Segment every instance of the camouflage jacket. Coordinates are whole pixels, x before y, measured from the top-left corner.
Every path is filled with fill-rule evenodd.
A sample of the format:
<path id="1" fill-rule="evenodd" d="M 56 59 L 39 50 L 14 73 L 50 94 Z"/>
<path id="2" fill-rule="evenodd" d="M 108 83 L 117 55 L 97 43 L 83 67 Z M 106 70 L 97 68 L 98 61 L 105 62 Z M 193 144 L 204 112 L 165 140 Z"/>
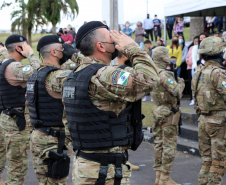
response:
<path id="1" fill-rule="evenodd" d="M 205 62 L 205 66 L 199 67 L 195 72 L 193 76 L 192 83 L 192 88 L 193 94 L 196 104 L 196 108 L 198 107 L 201 111 L 203 113 L 208 113 L 211 111 L 215 111 L 226 110 L 226 103 L 225 105 L 226 99 L 226 73 L 225 69 L 222 69 L 220 65 L 216 62 L 211 60 Z"/>
<path id="2" fill-rule="evenodd" d="M 127 67 L 123 70 L 117 67 L 110 66 L 106 66 L 99 69 L 96 74 L 92 76 L 89 87 L 89 92 L 90 98 L 94 105 L 101 110 L 108 111 L 113 111 L 117 115 L 127 106 L 128 102 L 133 102 L 142 98 L 144 95 L 149 93 L 159 82 L 159 78 L 156 67 L 149 55 L 144 52 L 135 44 L 129 44 L 122 49 L 122 54 L 128 57 L 133 64 L 133 67 Z M 86 67 L 91 64 L 106 64 L 102 61 L 94 58 L 89 57 L 85 57 L 82 61 L 76 72 Z M 115 147 L 108 150 L 104 150 L 96 151 L 94 152 L 117 152 L 124 151 L 126 147 Z M 90 152 L 89 150 L 85 152 Z"/>
<path id="3" fill-rule="evenodd" d="M 2 48 L 4 49 L 0 49 L 0 63 L 2 63 L 5 59 L 9 58 L 8 52 L 6 48 Z"/>
<path id="4" fill-rule="evenodd" d="M 153 112 L 156 117 L 156 118 L 161 119 L 159 118 L 163 119 L 172 113 L 172 112 L 170 109 L 170 108 L 172 104 L 175 108 L 177 105 L 177 101 L 181 99 L 183 90 L 184 90 L 185 84 L 183 79 L 182 78 L 178 78 L 178 82 L 176 82 L 175 78 L 173 73 L 167 70 L 163 69 L 159 69 L 160 83 L 151 93 L 151 95 L 154 101 L 154 104 L 158 107 L 155 107 Z"/>

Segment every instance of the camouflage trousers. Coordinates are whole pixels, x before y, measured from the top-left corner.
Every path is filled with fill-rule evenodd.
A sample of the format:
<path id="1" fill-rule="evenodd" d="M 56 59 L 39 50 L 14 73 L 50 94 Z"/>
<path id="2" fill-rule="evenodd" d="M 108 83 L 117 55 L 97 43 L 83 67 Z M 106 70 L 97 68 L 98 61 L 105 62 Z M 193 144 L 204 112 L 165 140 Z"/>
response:
<path id="1" fill-rule="evenodd" d="M 4 139 L 4 138 L 1 128 L 0 130 L 0 178 L 1 180 L 1 175 L 5 167 L 6 163 L 6 149 Z"/>
<path id="2" fill-rule="evenodd" d="M 51 150 L 57 151 L 58 145 L 58 138 L 50 135 L 46 135 L 46 134 L 37 130 L 33 130 L 32 134 L 31 135 L 31 147 L 33 158 L 33 165 L 37 178 L 39 182 L 39 185 L 66 185 L 67 183 L 68 177 L 67 177 L 60 179 L 55 179 L 47 177 L 46 176 L 47 171 L 48 173 L 48 168 L 46 164 L 44 164 L 44 160 L 49 158 L 48 154 L 49 154 L 50 149 Z M 67 152 L 69 156 L 72 154 L 70 138 L 70 136 L 66 136 L 65 143 L 66 147 L 67 145 L 68 150 Z"/>
<path id="3" fill-rule="evenodd" d="M 198 122 L 199 124 L 199 150 L 203 161 L 201 171 L 200 169 L 199 178 L 199 185 L 222 185 L 222 176 L 223 176 L 226 169 L 226 123 L 224 122 L 224 118 L 223 116 L 219 116 L 218 113 L 216 115 L 206 116 L 201 115 Z"/>
<path id="4" fill-rule="evenodd" d="M 153 120 L 153 124 L 152 131 L 153 129 L 154 147 L 154 155 L 155 161 L 153 166 L 154 170 L 163 172 L 167 174 L 171 172 L 172 167 L 176 152 L 177 146 L 178 125 L 178 121 L 173 121 L 174 116 L 172 112 L 171 114 L 159 120 L 156 119 L 155 115 L 154 113 Z"/>
<path id="5" fill-rule="evenodd" d="M 3 135 L 5 145 L 6 149 L 6 157 L 8 164 L 7 173 L 6 184 L 11 185 L 22 185 L 24 181 L 25 177 L 27 173 L 28 165 L 30 150 L 30 130 L 26 129 L 22 131 L 19 131 L 18 128 L 16 124 L 15 117 L 11 117 L 2 113 L 0 119 L 0 128 Z"/>
<path id="6" fill-rule="evenodd" d="M 76 156 L 74 157 L 73 166 L 72 177 L 73 185 L 94 185 L 98 178 L 99 177 L 100 163 L 95 162 L 93 161 L 87 160 L 78 156 Z M 130 181 L 131 173 L 132 170 L 128 162 L 127 161 L 126 165 L 122 164 L 122 171 L 123 177 L 121 181 L 121 185 L 130 185 Z M 109 163 L 108 168 L 107 176 L 106 178 L 105 185 L 114 185 L 115 167 L 114 165 L 110 164 Z"/>

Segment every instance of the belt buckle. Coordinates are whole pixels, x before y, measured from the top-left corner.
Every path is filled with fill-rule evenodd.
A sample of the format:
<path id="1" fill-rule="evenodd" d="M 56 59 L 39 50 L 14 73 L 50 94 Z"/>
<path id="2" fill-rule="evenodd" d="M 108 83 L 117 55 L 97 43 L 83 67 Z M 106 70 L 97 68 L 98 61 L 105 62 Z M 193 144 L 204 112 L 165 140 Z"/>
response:
<path id="1" fill-rule="evenodd" d="M 106 178 L 107 176 L 108 166 L 100 166 L 99 176 Z"/>
<path id="2" fill-rule="evenodd" d="M 123 176 L 122 175 L 122 167 L 116 167 L 115 170 L 115 178 L 121 180 Z"/>

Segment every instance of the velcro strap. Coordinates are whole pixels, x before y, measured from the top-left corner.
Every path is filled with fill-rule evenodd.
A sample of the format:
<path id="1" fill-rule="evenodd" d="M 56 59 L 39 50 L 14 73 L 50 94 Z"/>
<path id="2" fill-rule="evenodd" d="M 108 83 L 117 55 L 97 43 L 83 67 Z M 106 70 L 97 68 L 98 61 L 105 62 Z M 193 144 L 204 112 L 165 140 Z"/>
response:
<path id="1" fill-rule="evenodd" d="M 101 163 L 99 172 L 99 176 L 95 184 L 96 185 L 105 185 L 105 180 L 107 176 L 108 166 L 108 158 L 106 156 L 102 156 L 101 159 Z"/>
<path id="2" fill-rule="evenodd" d="M 122 172 L 122 168 L 123 156 L 120 156 L 116 157 L 115 171 L 114 184 L 115 185 L 119 185 L 121 184 L 121 180 L 123 177 Z"/>
<path id="3" fill-rule="evenodd" d="M 210 169 L 210 171 L 215 172 L 222 176 L 223 176 L 225 171 L 224 168 L 218 168 L 211 166 Z"/>

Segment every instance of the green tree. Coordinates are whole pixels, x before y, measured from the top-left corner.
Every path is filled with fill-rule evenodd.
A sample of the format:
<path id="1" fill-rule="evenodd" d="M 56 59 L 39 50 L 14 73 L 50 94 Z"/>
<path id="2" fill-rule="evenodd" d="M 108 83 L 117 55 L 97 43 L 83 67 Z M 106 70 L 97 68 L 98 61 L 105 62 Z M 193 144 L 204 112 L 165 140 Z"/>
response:
<path id="1" fill-rule="evenodd" d="M 31 46 L 32 44 L 31 39 L 32 29 L 35 27 L 33 26 L 39 27 L 37 26 L 45 25 L 47 22 L 45 18 L 42 13 L 43 13 L 41 8 L 41 4 L 42 0 L 29 0 L 27 6 L 27 11 L 28 15 L 27 22 L 28 38 L 28 42 Z"/>
<path id="2" fill-rule="evenodd" d="M 13 11 L 11 14 L 11 20 L 13 20 L 12 24 L 11 25 L 11 31 L 14 32 L 19 32 L 17 33 L 21 34 L 26 37 L 27 33 L 27 8 L 26 10 L 27 5 L 24 0 L 18 0 L 18 5 L 19 5 L 17 10 Z"/>
<path id="3" fill-rule="evenodd" d="M 61 11 L 66 15 L 72 19 L 74 19 L 76 14 L 78 14 L 79 10 L 76 0 L 42 0 L 42 9 L 44 9 L 44 15 L 48 21 L 52 23 L 52 33 L 55 34 L 56 34 L 56 24 L 60 22 L 61 16 L 60 18 L 60 13 Z"/>

